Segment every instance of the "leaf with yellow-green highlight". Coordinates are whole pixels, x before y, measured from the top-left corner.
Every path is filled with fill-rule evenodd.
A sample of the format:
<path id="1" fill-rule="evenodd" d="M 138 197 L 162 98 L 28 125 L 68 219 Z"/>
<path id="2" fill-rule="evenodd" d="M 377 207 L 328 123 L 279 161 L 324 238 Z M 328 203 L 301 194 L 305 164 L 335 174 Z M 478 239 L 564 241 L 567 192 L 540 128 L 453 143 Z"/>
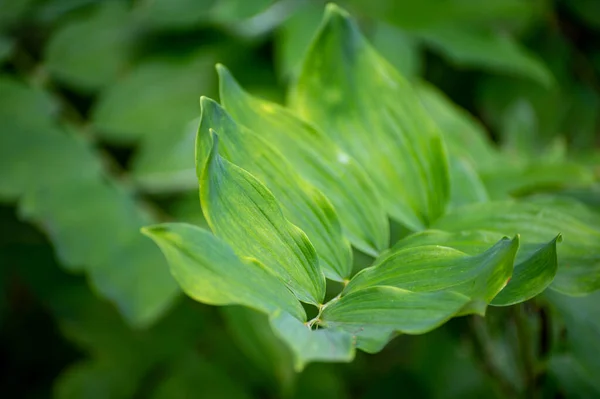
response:
<path id="1" fill-rule="evenodd" d="M 259 262 L 253 259 L 240 259 L 228 244 L 205 229 L 183 223 L 165 223 L 144 228 L 143 233 L 153 239 L 162 251 L 169 264 L 172 275 L 187 295 L 200 302 L 212 305 L 229 305 L 236 304 L 246 306 L 270 314 L 282 309 L 300 320 L 306 320 L 306 315 L 300 303 L 282 282 Z"/>
<path id="2" fill-rule="evenodd" d="M 564 240 L 558 248 L 558 270 L 550 288 L 569 295 L 584 295 L 600 289 L 600 228 L 597 224 L 598 216 L 580 204 L 575 203 L 568 207 L 551 201 L 536 203 L 532 201 L 497 201 L 470 205 L 453 210 L 435 223 L 434 228 L 453 232 L 481 229 L 505 235 L 520 234 L 524 244 L 537 244 L 551 241 L 560 233 Z"/>
<path id="3" fill-rule="evenodd" d="M 520 245 L 516 257 L 512 276 L 507 284 L 491 302 L 491 306 L 505 306 L 526 301 L 540 294 L 552 283 L 557 271 L 557 242 L 561 242 L 561 237 L 557 236 L 549 242 L 541 244 L 533 244 L 527 243 Z M 461 251 L 471 256 L 475 256 L 483 253 L 503 236 L 501 233 L 485 231 L 470 231 L 448 232 L 437 230 L 429 230 L 413 234 L 399 241 L 385 256 L 407 248 L 432 245 L 441 245 Z"/>
<path id="4" fill-rule="evenodd" d="M 361 271 L 352 279 L 343 292 L 350 293 L 374 286 L 390 286 L 418 292 L 427 292 L 445 290 L 452 290 L 467 296 L 475 301 L 482 301 L 488 304 L 506 285 L 512 274 L 514 261 L 519 245 L 518 236 L 513 239 L 503 238 L 482 254 L 470 256 L 456 249 L 438 245 L 427 245 L 404 248 L 390 252 L 372 266 Z"/>
<path id="5" fill-rule="evenodd" d="M 346 12 L 331 4 L 327 8 L 323 22 L 304 60 L 302 71 L 290 97 L 293 108 L 304 118 L 317 125 L 366 169 L 383 201 L 386 210 L 391 217 L 414 230 L 420 230 L 429 225 L 444 213 L 449 196 L 448 169 L 445 150 L 439 130 L 427 114 L 411 85 L 385 60 L 373 49 L 360 32 L 356 24 Z"/>
<path id="6" fill-rule="evenodd" d="M 300 175 L 322 191 L 332 202 L 340 219 L 344 233 L 357 249 L 374 256 L 389 246 L 389 226 L 387 216 L 379 197 L 362 167 L 345 151 L 320 130 L 299 118 L 290 110 L 277 104 L 257 98 L 244 91 L 228 70 L 223 65 L 218 65 L 221 103 L 237 122 L 248 127 L 277 148 L 297 171 Z"/>
<path id="7" fill-rule="evenodd" d="M 315 250 L 305 233 L 286 219 L 279 204 L 273 194 L 254 176 L 220 156 L 218 150 L 218 136 L 213 134 L 213 144 L 199 179 L 200 187 L 200 198 L 204 215 L 212 231 L 230 245 L 238 256 L 255 258 L 271 272 L 280 278 L 299 300 L 316 305 L 322 304 L 325 292 L 325 279 L 320 267 L 318 258 Z"/>
<path id="8" fill-rule="evenodd" d="M 286 218 L 305 232 L 316 249 L 320 264 L 327 278 L 340 281 L 348 278 L 352 268 L 352 255 L 350 245 L 343 235 L 337 215 L 328 199 L 316 188 L 302 178 L 280 152 L 258 134 L 235 122 L 227 112 L 213 100 L 203 97 L 201 101 L 202 113 L 198 131 L 196 156 L 199 176 L 212 144 L 211 128 L 219 134 L 219 152 L 221 156 L 250 173 L 262 182 L 273 194 L 281 207 Z"/>

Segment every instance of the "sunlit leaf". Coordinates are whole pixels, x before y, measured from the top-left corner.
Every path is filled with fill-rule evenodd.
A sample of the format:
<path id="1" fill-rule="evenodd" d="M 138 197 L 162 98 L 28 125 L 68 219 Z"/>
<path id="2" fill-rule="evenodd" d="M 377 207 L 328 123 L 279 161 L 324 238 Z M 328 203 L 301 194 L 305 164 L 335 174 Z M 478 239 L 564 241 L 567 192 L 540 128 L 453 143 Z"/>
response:
<path id="1" fill-rule="evenodd" d="M 507 283 L 512 273 L 515 256 L 519 245 L 517 239 L 510 240 L 505 238 L 480 255 L 469 256 L 458 250 L 448 247 L 433 245 L 427 245 L 393 250 L 386 254 L 372 266 L 359 272 L 350 282 L 344 291 L 346 293 L 358 291 L 367 287 L 376 286 L 390 286 L 418 292 L 436 291 L 449 289 L 465 295 L 476 301 L 483 301 L 488 304 Z"/>
<path id="2" fill-rule="evenodd" d="M 353 338 L 350 334 L 333 328 L 329 329 L 312 330 L 292 316 L 284 312 L 272 315 L 270 322 L 274 331 L 291 349 L 294 355 L 296 371 L 300 371 L 310 362 L 316 361 L 325 362 L 349 362 L 353 360 L 355 353 Z"/>
<path id="3" fill-rule="evenodd" d="M 249 127 L 267 141 L 273 144 L 294 167 L 298 173 L 325 193 L 332 202 L 340 219 L 344 232 L 355 247 L 370 254 L 374 255 L 388 246 L 389 236 L 388 220 L 372 185 L 362 168 L 352 158 L 321 131 L 302 121 L 289 110 L 276 104 L 252 96 L 243 90 L 228 71 L 223 66 L 218 66 L 220 82 L 221 101 L 229 113 L 240 123 Z"/>
<path id="4" fill-rule="evenodd" d="M 143 232 L 154 240 L 160 247 L 169 263 L 172 274 L 187 295 L 200 302 L 215 305 L 226 305 L 237 304 L 247 306 L 270 314 L 279 309 L 289 312 L 295 317 L 305 320 L 305 314 L 298 301 L 279 279 L 266 270 L 259 262 L 251 259 L 241 260 L 226 243 L 206 230 L 191 225 L 180 223 L 169 223 L 144 228 Z"/>
<path id="5" fill-rule="evenodd" d="M 352 257 L 349 243 L 343 236 L 337 215 L 329 201 L 321 192 L 303 179 L 287 161 L 282 154 L 259 135 L 234 121 L 225 110 L 212 100 L 204 97 L 201 99 L 202 113 L 197 142 L 198 146 L 196 153 L 198 169 L 197 174 L 201 176 L 203 166 L 212 146 L 211 129 L 219 134 L 219 153 L 226 159 L 250 173 L 262 182 L 273 194 L 281 207 L 286 218 L 305 232 L 313 244 L 326 277 L 340 281 L 348 278 L 352 267 Z"/>
<path id="6" fill-rule="evenodd" d="M 430 224 L 443 213 L 449 196 L 448 177 L 445 152 L 440 133 L 423 108 L 409 83 L 367 43 L 356 25 L 345 12 L 334 5 L 329 5 L 321 27 L 307 54 L 300 77 L 292 93 L 292 104 L 301 116 L 314 123 L 321 128 L 366 169 L 382 198 L 387 212 L 395 219 L 412 229 L 418 230 Z"/>
<path id="7" fill-rule="evenodd" d="M 441 325 L 457 313 L 469 302 L 469 297 L 450 291 L 428 292 L 414 292 L 394 287 L 382 286 L 376 286 L 352 292 L 332 303 L 323 310 L 321 325 L 333 328 L 340 328 L 351 333 L 360 335 L 373 330 L 392 330 L 410 334 L 421 334 L 429 331 Z"/>
<path id="8" fill-rule="evenodd" d="M 563 208 L 549 204 L 538 204 L 530 202 L 503 201 L 471 205 L 453 210 L 437 222 L 433 227 L 449 231 L 475 230 L 482 229 L 508 235 L 519 233 L 524 243 L 538 244 L 551 241 L 557 234 L 562 233 L 564 241 L 558 248 L 558 269 L 556 277 L 551 286 L 555 290 L 572 295 L 579 295 L 592 292 L 600 288 L 600 229 L 594 223 L 595 217 L 583 218 L 586 213 L 591 214 L 591 212 L 580 211 L 576 214 L 572 214 Z"/>
<path id="9" fill-rule="evenodd" d="M 281 279 L 296 295 L 302 301 L 317 305 L 322 302 L 325 292 L 325 282 L 314 247 L 303 232 L 285 218 L 277 201 L 271 192 L 259 181 L 254 176 L 223 158 L 218 153 L 217 135 L 213 135 L 214 144 L 202 173 L 199 177 L 202 208 L 206 219 L 213 232 L 230 245 L 239 256 L 255 258 Z"/>
<path id="10" fill-rule="evenodd" d="M 489 200 L 489 196 L 485 186 L 479 175 L 474 168 L 470 161 L 456 157 L 451 159 L 449 168 L 451 188 L 449 209 L 473 203 L 485 202 Z"/>

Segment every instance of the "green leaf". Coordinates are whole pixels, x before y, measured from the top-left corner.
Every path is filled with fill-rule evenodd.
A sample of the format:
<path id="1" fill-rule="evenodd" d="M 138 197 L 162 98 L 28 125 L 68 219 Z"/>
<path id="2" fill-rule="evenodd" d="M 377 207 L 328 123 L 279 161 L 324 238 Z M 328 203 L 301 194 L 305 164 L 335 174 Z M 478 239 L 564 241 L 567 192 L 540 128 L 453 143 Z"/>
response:
<path id="1" fill-rule="evenodd" d="M 355 291 L 343 296 L 325 308 L 321 316 L 321 325 L 331 328 L 340 328 L 353 334 L 362 334 L 366 331 L 381 330 L 393 330 L 408 334 L 422 334 L 440 326 L 462 309 L 470 301 L 468 297 L 457 293 L 448 291 L 430 292 L 414 292 L 394 287 L 382 286 L 377 286 Z"/>
<path id="2" fill-rule="evenodd" d="M 98 4 L 91 14 L 68 23 L 60 25 L 59 29 L 52 35 L 45 50 L 45 62 L 49 72 L 57 78 L 75 87 L 90 90 L 98 89 L 115 80 L 119 73 L 123 70 L 128 57 L 129 50 L 130 34 L 127 29 L 129 13 L 124 3 L 115 1 L 109 1 Z"/>
<path id="3" fill-rule="evenodd" d="M 415 38 L 407 32 L 397 27 L 379 21 L 375 26 L 372 35 L 372 42 L 375 49 L 399 71 L 402 75 L 411 80 L 417 76 L 422 67 L 421 53 L 419 44 Z"/>
<path id="4" fill-rule="evenodd" d="M 94 128 L 102 137 L 115 142 L 130 142 L 141 139 L 147 141 L 178 133 L 183 134 L 185 125 L 199 114 L 197 104 L 199 93 L 211 93 L 213 83 L 208 79 L 213 62 L 211 53 L 201 52 L 176 59 L 154 59 L 136 66 L 129 74 L 118 80 L 102 92 L 92 111 L 92 121 Z"/>
<path id="5" fill-rule="evenodd" d="M 572 187 L 584 187 L 593 183 L 595 179 L 592 171 L 581 165 L 570 161 L 556 162 L 535 161 L 513 164 L 503 163 L 502 167 L 482 170 L 480 175 L 491 198 L 496 199 L 505 199 L 511 196 L 520 196 L 539 191 L 557 190 Z"/>
<path id="6" fill-rule="evenodd" d="M 483 182 L 471 163 L 467 159 L 455 157 L 451 159 L 449 171 L 450 175 L 451 191 L 449 208 L 453 208 L 473 203 L 485 202 L 489 200 L 489 195 Z"/>
<path id="7" fill-rule="evenodd" d="M 302 371 L 305 366 L 310 362 L 318 361 L 323 362 L 348 362 L 352 361 L 355 355 L 355 350 L 352 336 L 345 332 L 334 329 L 326 329 L 312 330 L 306 325 L 302 323 L 287 313 L 281 312 L 271 316 L 270 321 L 272 327 L 274 331 L 290 348 L 294 354 L 296 371 Z"/>
<path id="8" fill-rule="evenodd" d="M 183 399 L 195 397 L 215 398 L 219 397 L 235 399 L 249 399 L 252 397 L 249 392 L 249 388 L 239 381 L 231 377 L 214 362 L 201 357 L 196 353 L 192 351 L 166 367 L 164 379 L 158 383 L 149 398 L 152 399 Z"/>
<path id="9" fill-rule="evenodd" d="M 10 57 L 14 47 L 14 41 L 10 38 L 0 35 L 0 65 L 1 65 Z"/>
<path id="10" fill-rule="evenodd" d="M 179 291 L 157 249 L 139 234 L 139 228 L 153 221 L 122 188 L 104 182 L 97 178 L 85 181 L 72 180 L 30 190 L 18 205 L 21 216 L 43 227 L 54 245 L 58 257 L 65 268 L 72 270 L 85 271 L 90 278 L 90 282 L 100 294 L 114 302 L 124 316 L 131 324 L 142 327 L 152 323 L 171 306 Z"/>
<path id="11" fill-rule="evenodd" d="M 336 6 L 330 4 L 327 8 L 323 23 L 305 58 L 301 75 L 292 93 L 292 103 L 300 115 L 320 127 L 365 168 L 382 198 L 387 212 L 396 220 L 415 230 L 419 230 L 430 224 L 444 212 L 449 195 L 448 175 L 445 151 L 440 133 L 423 108 L 409 83 L 367 43 L 353 20 Z"/>
<path id="12" fill-rule="evenodd" d="M 241 124 L 247 126 L 276 147 L 302 176 L 322 191 L 331 200 L 339 217 L 345 234 L 354 246 L 364 252 L 375 255 L 389 245 L 389 229 L 387 217 L 371 183 L 365 172 L 350 155 L 339 147 L 321 131 L 301 120 L 289 110 L 276 104 L 252 96 L 242 89 L 225 67 L 219 65 L 217 69 L 219 73 L 221 98 L 224 108 Z"/>
<path id="13" fill-rule="evenodd" d="M 137 11 L 142 22 L 154 28 L 171 30 L 195 28 L 200 24 L 208 22 L 210 15 L 207 11 L 215 2 L 215 0 L 153 0 L 136 6 Z"/>
<path id="14" fill-rule="evenodd" d="M 469 205 L 452 211 L 437 222 L 433 227 L 453 232 L 482 229 L 507 235 L 520 234 L 524 243 L 537 244 L 550 241 L 560 233 L 565 238 L 558 250 L 558 269 L 556 277 L 551 287 L 556 290 L 569 295 L 580 295 L 592 292 L 600 288 L 600 228 L 595 224 L 592 212 L 580 210 L 576 214 L 572 214 L 564 208 L 550 203 L 538 204 L 529 202 L 503 201 Z M 591 215 L 584 219 L 585 214 Z"/>
<path id="15" fill-rule="evenodd" d="M 419 97 L 428 113 L 440 129 L 443 134 L 451 159 L 455 157 L 468 158 L 477 168 L 486 165 L 495 166 L 499 161 L 499 154 L 481 123 L 466 111 L 455 104 L 438 89 L 424 82 L 420 82 L 417 86 Z"/>
<path id="16" fill-rule="evenodd" d="M 317 305 L 322 302 L 325 292 L 325 280 L 314 248 L 305 234 L 285 218 L 277 201 L 271 192 L 251 174 L 222 158 L 218 153 L 218 138 L 213 135 L 214 144 L 202 173 L 199 177 L 201 203 L 206 220 L 214 233 L 230 245 L 239 256 L 255 258 L 281 279 L 301 301 Z"/>
<path id="17" fill-rule="evenodd" d="M 224 158 L 247 171 L 262 182 L 272 192 L 282 209 L 284 217 L 304 231 L 315 247 L 322 268 L 326 277 L 340 282 L 349 277 L 352 267 L 352 255 L 349 242 L 343 236 L 337 215 L 328 199 L 317 189 L 301 177 L 278 150 L 257 134 L 234 121 L 225 110 L 212 100 L 201 97 L 202 113 L 197 142 L 197 164 L 200 168 L 197 172 L 200 177 L 207 156 L 212 146 L 211 129 L 219 134 L 219 152 Z"/>
<path id="18" fill-rule="evenodd" d="M 549 70 L 537 56 L 531 53 L 511 37 L 501 33 L 490 30 L 476 29 L 465 26 L 457 26 L 453 24 L 438 26 L 416 31 L 415 34 L 436 50 L 442 53 L 454 63 L 461 66 L 476 66 L 506 74 L 523 76 L 532 79 L 546 87 L 550 87 L 554 82 L 554 78 Z"/>
<path id="19" fill-rule="evenodd" d="M 295 317 L 305 321 L 306 317 L 300 304 L 293 295 L 278 278 L 265 269 L 263 265 L 253 259 L 241 260 L 226 243 L 206 230 L 183 223 L 167 223 L 144 228 L 143 232 L 155 241 L 163 252 L 169 263 L 172 274 L 185 293 L 197 301 L 213 305 L 224 305 L 239 304 L 270 314 L 281 308 Z"/>
<path id="20" fill-rule="evenodd" d="M 504 306 L 523 302 L 543 292 L 552 282 L 556 274 L 557 267 L 556 245 L 562 238 L 557 236 L 547 244 L 528 244 L 520 245 L 516 258 L 512 276 L 504 289 L 492 300 L 491 305 L 496 306 Z M 431 245 L 441 245 L 458 250 L 470 255 L 478 255 L 502 238 L 502 234 L 488 231 L 463 231 L 452 233 L 435 230 L 429 230 L 413 234 L 399 241 L 386 255 L 393 254 L 397 251 L 407 248 Z"/>
<path id="21" fill-rule="evenodd" d="M 536 296 L 543 292 L 552 282 L 556 274 L 558 267 L 556 243 L 562 239 L 560 235 L 548 243 L 541 246 L 535 252 L 525 251 L 524 257 L 519 252 L 512 277 L 506 287 L 495 297 L 491 303 L 494 306 L 507 306 L 523 302 Z"/>
<path id="22" fill-rule="evenodd" d="M 483 301 L 488 304 L 507 283 L 512 273 L 514 259 L 519 245 L 518 237 L 512 240 L 505 238 L 480 255 L 469 256 L 462 252 L 449 247 L 429 245 L 404 248 L 397 250 L 393 250 L 386 254 L 372 266 L 359 272 L 350 282 L 345 289 L 344 293 L 354 292 L 373 286 L 390 286 L 420 292 L 425 292 L 449 289 L 465 295 L 476 301 Z"/>
<path id="23" fill-rule="evenodd" d="M 269 323 L 269 318 L 263 314 L 242 306 L 229 306 L 222 308 L 221 312 L 227 325 L 231 339 L 249 359 L 253 366 L 257 368 L 273 383 L 277 385 L 282 396 L 291 389 L 295 381 L 296 375 L 294 368 L 292 353 L 284 342 L 276 336 Z"/>

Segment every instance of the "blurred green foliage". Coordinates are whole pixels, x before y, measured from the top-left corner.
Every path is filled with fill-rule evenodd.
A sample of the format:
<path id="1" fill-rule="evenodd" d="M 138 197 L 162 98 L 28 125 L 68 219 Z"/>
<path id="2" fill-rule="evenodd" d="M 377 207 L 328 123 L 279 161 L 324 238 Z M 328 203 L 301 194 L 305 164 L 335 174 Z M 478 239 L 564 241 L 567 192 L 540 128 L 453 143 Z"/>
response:
<path id="1" fill-rule="evenodd" d="M 292 354 L 269 327 L 264 316 L 241 307 L 211 308 L 182 297 L 158 249 L 138 229 L 158 221 L 183 221 L 204 226 L 198 203 L 193 147 L 201 94 L 217 99 L 216 61 L 225 64 L 251 93 L 283 104 L 287 85 L 298 76 L 301 60 L 323 13 L 324 3 L 317 0 L 0 0 L 0 290 L 0 362 L 4 367 L 0 396 L 14 398 L 125 398 L 308 397 L 355 398 L 396 397 L 400 391 L 415 397 L 509 397 L 531 385 L 543 397 L 595 397 L 599 396 L 600 309 L 598 292 L 579 299 L 548 293 L 516 311 L 492 308 L 485 320 L 460 318 L 425 336 L 400 336 L 377 355 L 359 354 L 353 363 L 341 365 L 312 364 L 300 374 L 295 374 Z M 466 178 L 470 189 L 451 194 L 453 206 L 487 196 L 498 199 L 551 192 L 565 199 L 576 199 L 598 213 L 600 203 L 600 2 L 593 0 L 421 0 L 339 1 L 354 14 L 378 51 L 415 84 L 430 115 L 451 138 L 448 150 L 463 157 L 450 171 Z M 546 366 L 528 382 L 527 356 L 535 352 Z M 356 253 L 354 270 L 365 267 L 372 259 Z M 396 240 L 407 232 L 396 224 L 392 231 Z"/>

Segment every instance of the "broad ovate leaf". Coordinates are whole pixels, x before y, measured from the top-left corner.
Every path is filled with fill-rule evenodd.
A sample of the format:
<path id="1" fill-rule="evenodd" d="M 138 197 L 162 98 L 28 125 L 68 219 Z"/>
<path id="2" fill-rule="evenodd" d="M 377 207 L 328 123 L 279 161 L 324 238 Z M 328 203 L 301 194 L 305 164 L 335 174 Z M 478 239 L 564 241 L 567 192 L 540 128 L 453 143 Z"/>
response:
<path id="1" fill-rule="evenodd" d="M 469 297 L 450 291 L 426 292 L 415 292 L 399 288 L 386 286 L 375 286 L 349 293 L 325 308 L 321 316 L 320 325 L 331 328 L 339 328 L 358 336 L 366 334 L 373 335 L 378 331 L 383 331 L 386 335 L 390 330 L 410 334 L 421 334 L 438 327 L 460 311 L 470 301 Z"/>
<path id="2" fill-rule="evenodd" d="M 482 254 L 471 256 L 453 248 L 436 245 L 427 245 L 405 248 L 390 252 L 372 266 L 359 272 L 350 282 L 344 292 L 355 292 L 370 286 L 392 286 L 413 291 L 423 292 L 445 290 L 450 289 L 465 295 L 476 301 L 482 301 L 487 304 L 498 294 L 507 283 L 512 273 L 514 260 L 519 246 L 518 238 L 513 239 L 503 238 Z"/>
<path id="3" fill-rule="evenodd" d="M 281 207 L 286 218 L 305 232 L 315 247 L 322 267 L 326 277 L 339 281 L 348 278 L 352 267 L 352 255 L 349 242 L 343 236 L 337 215 L 328 199 L 316 188 L 302 178 L 280 152 L 260 136 L 247 128 L 236 123 L 222 107 L 212 100 L 203 97 L 201 101 L 202 113 L 197 142 L 197 164 L 201 170 L 212 144 L 211 129 L 217 132 L 220 138 L 219 149 L 221 156 L 247 171 L 260 180 L 274 195 Z M 199 175 L 203 172 L 198 170 Z"/>
<path id="4" fill-rule="evenodd" d="M 271 326 L 276 335 L 284 341 L 289 346 L 293 353 L 294 357 L 294 366 L 296 371 L 300 371 L 310 362 L 316 361 L 325 362 L 349 362 L 353 360 L 355 355 L 354 339 L 351 334 L 334 328 L 326 329 L 312 330 L 305 324 L 285 312 L 277 312 L 271 316 L 270 320 Z"/>
<path id="5" fill-rule="evenodd" d="M 244 91 L 225 67 L 218 65 L 217 69 L 219 73 L 221 102 L 227 111 L 240 123 L 250 128 L 267 141 L 275 146 L 302 176 L 327 195 L 333 204 L 338 214 L 345 234 L 354 246 L 364 252 L 375 255 L 389 245 L 389 229 L 387 217 L 379 198 L 364 170 L 350 155 L 321 131 L 299 118 L 288 109 L 277 104 L 257 98 Z"/>
<path id="6" fill-rule="evenodd" d="M 319 265 L 319 261 L 315 250 L 305 233 L 286 219 L 283 214 L 280 206 L 272 193 L 254 176 L 223 158 L 218 153 L 218 136 L 213 135 L 213 145 L 199 179 L 200 187 L 200 196 L 203 212 L 208 224 L 214 233 L 230 245 L 239 256 L 255 258 L 284 282 L 301 301 L 317 305 L 322 302 L 325 292 L 325 279 Z"/>
<path id="7" fill-rule="evenodd" d="M 453 232 L 482 229 L 507 235 L 520 233 L 524 244 L 536 244 L 552 241 L 560 232 L 564 239 L 558 250 L 558 270 L 551 287 L 556 290 L 569 295 L 581 295 L 590 293 L 600 288 L 600 228 L 595 222 L 599 218 L 590 211 L 578 207 L 571 211 L 557 204 L 516 201 L 498 201 L 470 205 L 453 210 L 437 222 L 434 227 Z"/>
<path id="8" fill-rule="evenodd" d="M 161 249 L 169 263 L 172 274 L 185 293 L 197 301 L 213 305 L 225 305 L 240 304 L 270 314 L 281 309 L 291 314 L 299 320 L 305 320 L 306 316 L 300 303 L 278 278 L 257 261 L 252 259 L 240 259 L 226 243 L 206 230 L 192 225 L 181 223 L 165 223 L 144 228 L 143 233 L 153 239 Z"/>
<path id="9" fill-rule="evenodd" d="M 300 76 L 291 96 L 292 105 L 302 117 L 316 124 L 365 168 L 382 198 L 386 210 L 394 219 L 415 230 L 423 229 L 443 214 L 449 197 L 448 171 L 445 150 L 440 133 L 425 111 L 410 84 L 368 44 L 353 20 L 335 5 L 328 5 L 322 25 L 306 56 Z"/>

